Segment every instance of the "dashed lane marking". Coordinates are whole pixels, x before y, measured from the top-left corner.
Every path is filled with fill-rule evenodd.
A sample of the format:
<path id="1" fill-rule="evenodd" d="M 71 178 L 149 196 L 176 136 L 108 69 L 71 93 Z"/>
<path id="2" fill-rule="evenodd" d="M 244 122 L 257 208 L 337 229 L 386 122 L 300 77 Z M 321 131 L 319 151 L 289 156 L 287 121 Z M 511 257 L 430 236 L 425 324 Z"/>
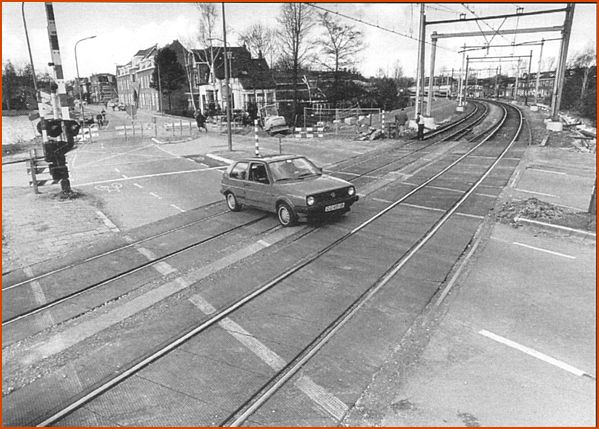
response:
<path id="1" fill-rule="evenodd" d="M 143 186 L 138 184 L 139 183 L 134 183 L 134 187 L 135 186 L 138 188 L 143 189 Z"/>
<path id="2" fill-rule="evenodd" d="M 158 195 L 153 192 L 150 192 L 148 193 L 158 199 L 162 199 L 162 197 Z"/>
<path id="3" fill-rule="evenodd" d="M 479 331 L 479 334 L 498 342 L 520 351 L 545 362 L 560 368 L 573 374 L 579 376 L 587 376 L 594 379 L 595 377 L 564 362 L 530 348 L 517 343 L 506 338 L 483 329 Z"/>
<path id="4" fill-rule="evenodd" d="M 238 324 L 229 318 L 223 318 L 218 324 L 226 331 L 275 371 L 280 371 L 285 367 L 286 361 Z M 302 375 L 298 379 L 294 384 L 316 404 L 336 419 L 341 420 L 349 408 L 345 403 L 321 386 L 317 384 L 308 376 Z M 189 300 L 206 315 L 214 314 L 216 310 L 212 305 L 199 295 L 193 295 Z"/>
<path id="5" fill-rule="evenodd" d="M 115 168 L 115 171 L 118 173 L 120 173 L 120 170 L 117 168 Z"/>
<path id="6" fill-rule="evenodd" d="M 174 204 L 170 204 L 170 206 L 181 212 L 185 212 L 185 210 L 181 208 Z"/>
<path id="7" fill-rule="evenodd" d="M 122 178 L 127 179 L 128 179 L 128 176 L 127 176 L 123 174 L 122 173 Z"/>

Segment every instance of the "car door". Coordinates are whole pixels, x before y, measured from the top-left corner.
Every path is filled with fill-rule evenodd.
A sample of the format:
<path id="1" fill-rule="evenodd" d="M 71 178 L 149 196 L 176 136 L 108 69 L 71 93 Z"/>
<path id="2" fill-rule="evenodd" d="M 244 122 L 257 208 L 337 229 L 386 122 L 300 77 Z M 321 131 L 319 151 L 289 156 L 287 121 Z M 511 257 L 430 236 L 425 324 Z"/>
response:
<path id="1" fill-rule="evenodd" d="M 246 203 L 249 205 L 266 210 L 273 210 L 271 202 L 273 193 L 272 188 L 272 181 L 269 175 L 266 163 L 262 162 L 251 162 L 248 171 L 248 180 L 245 184 L 245 195 Z"/>
<path id="2" fill-rule="evenodd" d="M 240 204 L 246 204 L 246 188 L 245 184 L 247 183 L 248 175 L 248 162 L 238 162 L 232 169 L 227 180 L 227 189 L 233 192 L 237 199 Z"/>

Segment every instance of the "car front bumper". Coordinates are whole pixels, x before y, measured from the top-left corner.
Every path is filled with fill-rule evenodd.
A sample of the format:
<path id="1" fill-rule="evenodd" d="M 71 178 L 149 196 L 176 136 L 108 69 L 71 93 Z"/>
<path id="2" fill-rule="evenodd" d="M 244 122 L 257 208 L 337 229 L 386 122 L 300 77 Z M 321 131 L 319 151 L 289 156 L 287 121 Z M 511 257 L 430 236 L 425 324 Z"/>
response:
<path id="1" fill-rule="evenodd" d="M 358 194 L 353 196 L 345 199 L 327 202 L 328 203 L 321 203 L 314 206 L 304 206 L 296 207 L 296 211 L 300 218 L 315 218 L 334 215 L 349 211 L 352 204 L 359 200 Z M 327 207 L 334 207 L 342 204 L 344 205 L 329 211 L 327 211 Z"/>

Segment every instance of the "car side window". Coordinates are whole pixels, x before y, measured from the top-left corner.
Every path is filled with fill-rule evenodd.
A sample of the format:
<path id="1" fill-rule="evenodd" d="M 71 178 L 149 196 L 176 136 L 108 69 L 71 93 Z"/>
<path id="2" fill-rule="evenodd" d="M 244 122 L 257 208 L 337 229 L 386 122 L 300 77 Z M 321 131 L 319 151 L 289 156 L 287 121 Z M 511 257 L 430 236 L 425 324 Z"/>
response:
<path id="1" fill-rule="evenodd" d="M 246 180 L 247 178 L 247 171 L 248 163 L 240 162 L 235 165 L 231 171 L 229 177 L 242 180 Z"/>
<path id="2" fill-rule="evenodd" d="M 250 181 L 254 181 L 265 184 L 270 184 L 268 177 L 265 164 L 261 163 L 250 163 L 249 178 Z"/>

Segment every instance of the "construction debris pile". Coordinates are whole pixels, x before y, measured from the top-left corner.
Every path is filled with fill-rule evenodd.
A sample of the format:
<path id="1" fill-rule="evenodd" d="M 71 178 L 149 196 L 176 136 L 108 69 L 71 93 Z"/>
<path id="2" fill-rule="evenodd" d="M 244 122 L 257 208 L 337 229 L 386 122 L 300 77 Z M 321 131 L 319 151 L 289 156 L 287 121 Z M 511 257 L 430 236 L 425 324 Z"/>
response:
<path id="1" fill-rule="evenodd" d="M 526 200 L 506 202 L 496 215 L 496 219 L 502 223 L 509 224 L 516 228 L 523 225 L 517 220 L 522 218 L 578 229 L 589 231 L 595 231 L 596 227 L 596 216 L 591 214 L 561 207 L 542 201 L 536 198 L 530 198 Z"/>

